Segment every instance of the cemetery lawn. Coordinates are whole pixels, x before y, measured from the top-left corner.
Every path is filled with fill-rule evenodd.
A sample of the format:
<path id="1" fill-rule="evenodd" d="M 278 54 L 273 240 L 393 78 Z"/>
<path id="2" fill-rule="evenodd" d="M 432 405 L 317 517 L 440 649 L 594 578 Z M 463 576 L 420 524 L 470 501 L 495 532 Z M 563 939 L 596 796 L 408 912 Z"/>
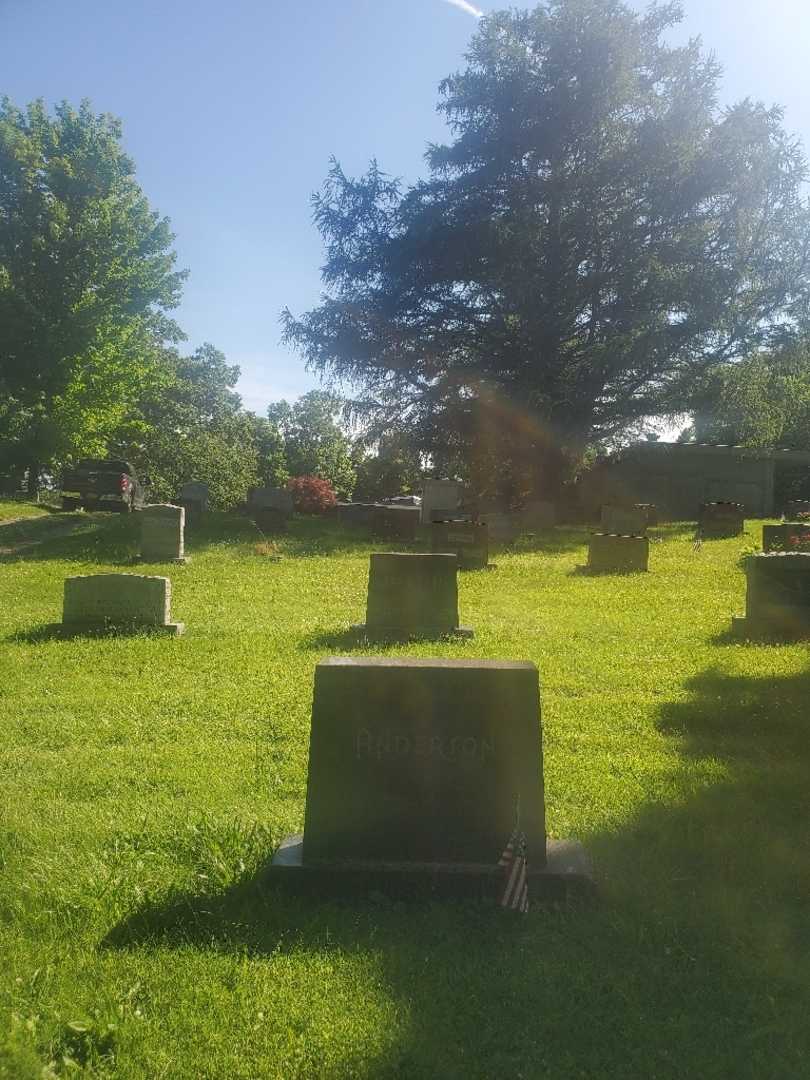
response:
<path id="1" fill-rule="evenodd" d="M 317 522 L 296 519 L 276 562 L 256 552 L 257 535 L 246 520 L 217 514 L 187 535 L 190 564 L 143 568 L 173 579 L 173 617 L 187 623 L 186 636 L 53 639 L 46 627 L 60 618 L 62 581 L 68 575 L 133 569 L 138 520 L 111 516 L 17 555 L 0 556 L 0 1078 L 18 1080 L 47 1077 L 184 1078 L 599 1078 L 796 1078 L 810 1076 L 810 663 L 807 646 L 734 643 L 727 635 L 731 617 L 744 611 L 740 555 L 760 542 L 757 522 L 744 538 L 693 544 L 689 525 L 653 529 L 649 575 L 588 577 L 573 572 L 585 559 L 586 531 L 557 529 L 493 554 L 498 570 L 460 574 L 461 621 L 475 628 L 475 640 L 406 646 L 389 653 L 533 660 L 541 673 L 548 828 L 552 836 L 581 838 L 595 861 L 600 891 L 597 903 L 536 907 L 524 918 L 474 904 L 401 904 L 373 895 L 350 903 L 292 900 L 262 885 L 262 868 L 283 835 L 302 830 L 313 669 L 319 657 L 351 648 L 344 631 L 363 618 L 370 543 L 348 539 Z"/>

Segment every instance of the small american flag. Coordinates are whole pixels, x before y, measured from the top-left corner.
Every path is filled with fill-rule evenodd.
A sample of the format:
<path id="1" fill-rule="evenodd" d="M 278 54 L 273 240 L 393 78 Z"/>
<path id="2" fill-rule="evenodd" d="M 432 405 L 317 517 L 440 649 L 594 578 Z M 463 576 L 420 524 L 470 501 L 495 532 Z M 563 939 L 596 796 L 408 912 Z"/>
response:
<path id="1" fill-rule="evenodd" d="M 526 837 L 517 827 L 510 837 L 498 864 L 504 871 L 505 884 L 500 903 L 502 907 L 526 913 L 529 909 L 527 873 Z"/>

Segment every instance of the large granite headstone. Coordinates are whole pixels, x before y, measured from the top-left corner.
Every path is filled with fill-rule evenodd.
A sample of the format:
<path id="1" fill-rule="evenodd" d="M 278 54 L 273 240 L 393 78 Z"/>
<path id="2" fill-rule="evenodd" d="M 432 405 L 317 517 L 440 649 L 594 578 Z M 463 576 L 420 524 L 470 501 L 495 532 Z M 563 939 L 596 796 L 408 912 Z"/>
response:
<path id="1" fill-rule="evenodd" d="M 765 524 L 762 531 L 763 539 L 763 551 L 767 553 L 778 551 L 790 551 L 791 545 L 810 544 L 810 524 L 787 522 L 782 524 L 774 525 Z"/>
<path id="2" fill-rule="evenodd" d="M 247 503 L 249 512 L 268 509 L 280 511 L 288 515 L 292 514 L 294 508 L 292 494 L 289 490 L 278 487 L 260 487 L 249 489 Z"/>
<path id="3" fill-rule="evenodd" d="M 382 538 L 410 542 L 416 539 L 421 517 L 420 506 L 402 506 L 381 504 L 375 507 L 372 519 L 372 530 L 374 535 Z"/>
<path id="4" fill-rule="evenodd" d="M 775 635 L 789 637 L 810 637 L 810 553 L 759 553 L 745 558 L 745 569 L 747 581 L 745 617 L 732 619 L 732 631 L 740 636 Z"/>
<path id="5" fill-rule="evenodd" d="M 588 561 L 588 568 L 591 572 L 600 573 L 618 572 L 622 573 L 643 572 L 648 570 L 649 556 L 649 539 L 645 536 L 594 533 L 590 535 Z"/>
<path id="6" fill-rule="evenodd" d="M 502 886 L 498 862 L 517 823 L 527 838 L 530 897 L 561 892 L 588 881 L 588 864 L 578 844 L 546 841 L 538 674 L 534 664 L 484 660 L 339 657 L 319 662 L 315 675 L 304 835 L 287 839 L 274 859 L 270 881 L 312 885 L 316 889 L 375 887 L 397 892 L 420 886 L 436 892 L 477 893 L 496 897 Z"/>
<path id="7" fill-rule="evenodd" d="M 785 510 L 785 516 L 788 521 L 795 521 L 799 514 L 810 515 L 810 500 L 791 500 L 787 502 Z"/>
<path id="8" fill-rule="evenodd" d="M 172 623 L 170 614 L 171 582 L 167 577 L 127 574 L 100 574 L 75 576 L 65 579 L 64 586 L 62 632 L 66 634 L 119 629 L 125 630 L 143 628 L 175 635 L 183 633 L 183 623 Z"/>
<path id="9" fill-rule="evenodd" d="M 703 538 L 729 538 L 741 535 L 744 530 L 745 507 L 740 503 L 724 501 L 702 503 L 699 508 L 698 521 L 698 529 Z"/>
<path id="10" fill-rule="evenodd" d="M 437 520 L 446 520 L 459 516 L 462 493 L 462 485 L 457 481 L 446 479 L 428 479 L 424 480 L 421 507 L 421 519 L 423 524 L 428 525 Z"/>
<path id="11" fill-rule="evenodd" d="M 455 553 L 460 569 L 486 569 L 489 564 L 489 552 L 488 527 L 485 523 L 462 522 L 434 522 L 431 527 L 431 542 L 432 550 L 437 553 Z"/>
<path id="12" fill-rule="evenodd" d="M 366 622 L 360 629 L 367 637 L 385 640 L 406 640 L 412 638 L 435 638 L 449 635 L 472 637 L 472 630 L 459 626 L 457 572 L 457 560 L 453 554 L 429 554 L 377 553 L 370 556 Z"/>
<path id="13" fill-rule="evenodd" d="M 645 536 L 647 531 L 648 519 L 646 510 L 606 504 L 601 507 L 601 531 L 606 534 Z"/>
<path id="14" fill-rule="evenodd" d="M 141 560 L 151 562 L 186 562 L 184 546 L 185 508 L 169 504 L 153 504 L 145 507 L 140 514 L 141 536 Z"/>

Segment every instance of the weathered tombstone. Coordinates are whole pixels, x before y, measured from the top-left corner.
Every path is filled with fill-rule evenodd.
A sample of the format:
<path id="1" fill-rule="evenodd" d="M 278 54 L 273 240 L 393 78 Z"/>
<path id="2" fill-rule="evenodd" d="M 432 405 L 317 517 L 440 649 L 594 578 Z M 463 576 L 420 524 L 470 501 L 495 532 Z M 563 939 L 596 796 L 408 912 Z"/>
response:
<path id="1" fill-rule="evenodd" d="M 64 583 L 63 617 L 61 628 L 65 634 L 117 629 L 147 629 L 173 635 L 182 634 L 184 624 L 172 622 L 170 613 L 171 583 L 167 577 L 126 574 L 101 574 L 69 577 Z"/>
<path id="2" fill-rule="evenodd" d="M 480 522 L 488 526 L 488 534 L 490 541 L 507 544 L 512 543 L 518 536 L 520 529 L 520 523 L 517 515 L 504 512 L 487 512 L 479 515 Z"/>
<path id="3" fill-rule="evenodd" d="M 372 518 L 372 530 L 374 535 L 386 539 L 412 541 L 416 539 L 421 515 L 420 506 L 377 505 L 374 510 Z"/>
<path id="4" fill-rule="evenodd" d="M 538 672 L 533 664 L 474 660 L 339 657 L 319 662 L 315 674 L 304 834 L 284 840 L 270 868 L 270 882 L 323 891 L 353 891 L 374 888 L 396 894 L 418 892 L 498 898 L 504 890 L 504 871 L 497 865 L 517 824 L 527 839 L 529 900 L 560 896 L 592 885 L 587 857 L 578 843 L 546 839 Z"/>
<path id="5" fill-rule="evenodd" d="M 187 516 L 203 514 L 208 512 L 209 489 L 208 484 L 203 482 L 194 481 L 183 484 L 178 498 L 177 503 L 185 509 Z"/>
<path id="6" fill-rule="evenodd" d="M 434 522 L 431 527 L 431 545 L 434 553 L 455 553 L 460 569 L 486 569 L 489 564 L 489 552 L 488 527 L 485 523 L 461 522 Z"/>
<path id="7" fill-rule="evenodd" d="M 377 553 L 370 556 L 366 622 L 360 629 L 367 637 L 385 640 L 406 640 L 410 638 L 435 638 L 449 635 L 467 637 L 473 637 L 472 629 L 459 627 L 457 573 L 457 559 L 452 554 L 433 554 Z"/>
<path id="8" fill-rule="evenodd" d="M 612 505 L 603 505 L 601 509 L 601 518 L 600 523 L 602 532 L 607 534 L 645 536 L 647 528 L 647 513 L 643 510 Z"/>
<path id="9" fill-rule="evenodd" d="M 554 503 L 540 500 L 535 500 L 526 504 L 520 512 L 521 523 L 523 528 L 529 531 L 553 528 L 557 522 L 557 510 Z"/>
<path id="10" fill-rule="evenodd" d="M 714 538 L 729 538 L 741 535 L 744 530 L 744 506 L 740 503 L 724 501 L 702 503 L 699 510 L 698 519 L 698 530 L 703 537 Z"/>
<path id="11" fill-rule="evenodd" d="M 647 503 L 638 503 L 634 505 L 634 509 L 642 512 L 645 515 L 647 527 L 652 527 L 657 526 L 659 522 L 658 508 L 655 504 Z"/>
<path id="12" fill-rule="evenodd" d="M 763 552 L 768 553 L 778 551 L 790 551 L 791 546 L 805 543 L 810 544 L 810 524 L 788 522 L 777 525 L 763 525 Z"/>
<path id="13" fill-rule="evenodd" d="M 251 514 L 255 511 L 268 509 L 279 511 L 287 515 L 292 514 L 294 509 L 292 493 L 287 489 L 276 487 L 249 488 L 247 502 L 248 510 Z"/>
<path id="14" fill-rule="evenodd" d="M 182 563 L 187 561 L 184 550 L 185 508 L 169 504 L 153 504 L 145 507 L 140 514 L 141 536 L 141 547 L 140 556 L 143 561 L 154 562 L 169 562 Z"/>
<path id="15" fill-rule="evenodd" d="M 590 535 L 588 562 L 588 569 L 594 572 L 643 572 L 648 570 L 649 556 L 649 539 L 645 536 L 595 533 Z"/>
<path id="16" fill-rule="evenodd" d="M 462 485 L 457 481 L 446 479 L 428 479 L 424 480 L 421 508 L 421 520 L 423 524 L 430 524 L 434 521 L 448 520 L 459 515 L 462 492 Z"/>
<path id="17" fill-rule="evenodd" d="M 745 569 L 747 581 L 745 617 L 732 619 L 732 631 L 741 636 L 770 634 L 787 637 L 810 637 L 810 553 L 758 553 L 745 559 Z"/>
<path id="18" fill-rule="evenodd" d="M 339 524 L 346 527 L 362 529 L 371 527 L 377 507 L 374 503 L 349 503 L 338 503 L 338 520 Z"/>

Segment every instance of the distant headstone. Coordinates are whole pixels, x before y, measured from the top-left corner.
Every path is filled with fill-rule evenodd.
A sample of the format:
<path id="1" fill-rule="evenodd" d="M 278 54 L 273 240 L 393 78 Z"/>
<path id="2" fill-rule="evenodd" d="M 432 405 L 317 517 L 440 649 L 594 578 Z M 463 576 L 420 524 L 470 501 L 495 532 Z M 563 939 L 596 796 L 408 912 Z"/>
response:
<path id="1" fill-rule="evenodd" d="M 416 539 L 421 516 L 420 506 L 413 506 L 379 505 L 374 508 L 372 519 L 372 528 L 374 535 L 385 539 L 398 540 L 410 542 Z"/>
<path id="2" fill-rule="evenodd" d="M 434 522 L 431 527 L 431 542 L 432 550 L 437 553 L 455 553 L 460 569 L 486 569 L 489 563 L 489 532 L 487 524 L 468 522 Z"/>
<path id="3" fill-rule="evenodd" d="M 520 512 L 521 524 L 524 529 L 528 531 L 541 530 L 553 528 L 557 522 L 557 509 L 554 503 L 548 501 L 534 500 L 526 504 Z"/>
<path id="4" fill-rule="evenodd" d="M 698 528 L 703 538 L 728 538 L 741 535 L 744 530 L 744 518 L 745 510 L 743 505 L 739 503 L 726 501 L 702 503 L 699 509 L 698 522 Z"/>
<path id="5" fill-rule="evenodd" d="M 249 488 L 247 502 L 249 514 L 261 510 L 276 510 L 288 515 L 292 514 L 294 508 L 292 493 L 286 489 L 278 487 Z"/>
<path id="6" fill-rule="evenodd" d="M 62 628 L 64 633 L 117 629 L 130 629 L 145 628 L 175 635 L 181 634 L 184 628 L 182 623 L 172 623 L 170 613 L 171 583 L 167 577 L 127 574 L 76 575 L 64 581 L 63 617 Z"/>
<path id="7" fill-rule="evenodd" d="M 810 523 L 806 524 L 789 522 L 777 525 L 763 525 L 763 551 L 767 553 L 777 551 L 789 551 L 792 544 L 797 543 L 810 543 Z"/>
<path id="8" fill-rule="evenodd" d="M 459 482 L 447 479 L 428 479 L 424 480 L 421 508 L 421 519 L 423 524 L 430 524 L 434 521 L 448 520 L 459 515 L 462 495 L 462 486 Z"/>
<path id="9" fill-rule="evenodd" d="M 507 544 L 512 543 L 520 533 L 520 521 L 518 515 L 505 512 L 486 512 L 479 515 L 479 521 L 488 526 L 488 535 L 490 541 Z"/>
<path id="10" fill-rule="evenodd" d="M 141 559 L 150 562 L 185 562 L 184 541 L 185 511 L 183 507 L 170 504 L 154 504 L 144 507 L 140 515 L 141 533 Z"/>
<path id="11" fill-rule="evenodd" d="M 612 505 L 603 505 L 601 509 L 601 519 L 600 523 L 602 532 L 608 534 L 645 536 L 648 522 L 646 511 L 639 509 L 633 509 Z"/>
<path id="12" fill-rule="evenodd" d="M 785 516 L 788 521 L 796 521 L 799 514 L 810 515 L 810 500 L 790 500 L 786 505 L 785 512 Z"/>
<path id="13" fill-rule="evenodd" d="M 652 527 L 657 526 L 659 522 L 659 517 L 658 508 L 655 504 L 649 503 L 638 503 L 634 505 L 634 509 L 641 512 L 645 515 L 647 527 Z"/>
<path id="14" fill-rule="evenodd" d="M 810 636 L 810 553 L 760 553 L 745 558 L 745 569 L 747 581 L 745 618 L 733 618 L 732 627 L 737 635 L 774 635 L 797 638 Z"/>
<path id="15" fill-rule="evenodd" d="M 374 657 L 340 657 L 319 662 L 315 675 L 304 835 L 286 839 L 272 863 L 270 881 L 322 890 L 382 889 L 396 894 L 413 890 L 498 897 L 503 889 L 503 874 L 498 863 L 517 823 L 527 839 L 530 899 L 558 895 L 589 884 L 589 865 L 577 843 L 546 841 L 538 673 L 533 664 L 496 661 Z"/>
<path id="16" fill-rule="evenodd" d="M 366 623 L 361 629 L 369 638 L 400 640 L 412 638 L 435 638 L 448 635 L 472 637 L 472 630 L 459 626 L 456 556 L 449 554 L 425 554 L 379 553 L 371 555 L 367 601 Z"/>
<path id="17" fill-rule="evenodd" d="M 177 502 L 186 510 L 187 514 L 197 514 L 208 513 L 209 487 L 205 482 L 191 481 L 182 486 Z"/>
<path id="18" fill-rule="evenodd" d="M 251 517 L 261 532 L 268 534 L 286 532 L 288 528 L 289 514 L 280 509 L 269 507 L 252 509 Z"/>
<path id="19" fill-rule="evenodd" d="M 588 569 L 594 572 L 642 572 L 648 570 L 649 556 L 649 539 L 645 536 L 595 533 L 590 536 L 589 546 Z"/>
<path id="20" fill-rule="evenodd" d="M 338 523 L 345 527 L 362 529 L 371 527 L 378 504 L 370 503 L 343 502 L 338 504 Z"/>

